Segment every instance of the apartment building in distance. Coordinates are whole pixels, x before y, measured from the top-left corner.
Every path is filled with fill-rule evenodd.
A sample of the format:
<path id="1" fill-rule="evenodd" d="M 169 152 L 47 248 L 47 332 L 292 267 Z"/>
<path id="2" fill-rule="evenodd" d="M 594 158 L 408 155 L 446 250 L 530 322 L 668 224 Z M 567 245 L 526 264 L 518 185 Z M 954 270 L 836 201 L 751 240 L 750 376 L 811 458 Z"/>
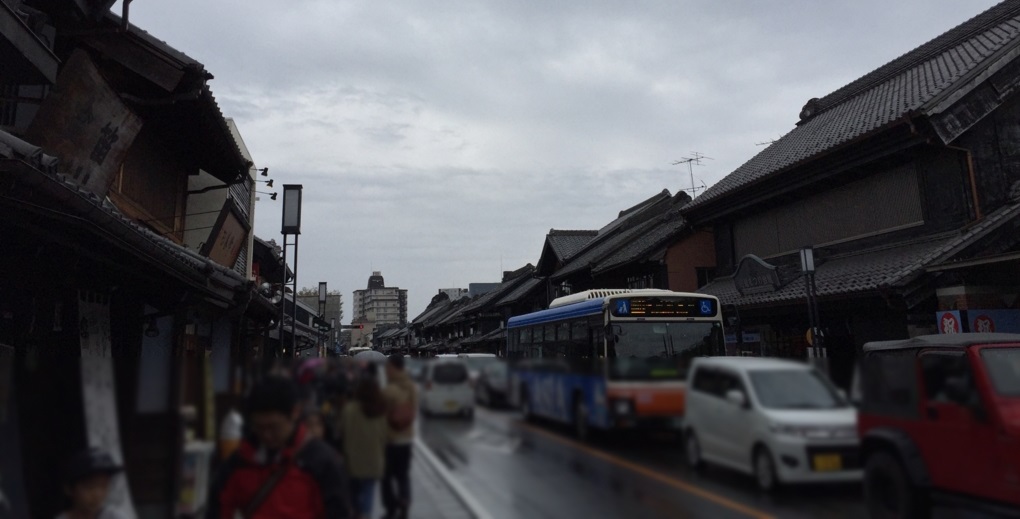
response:
<path id="1" fill-rule="evenodd" d="M 403 326 L 407 324 L 407 290 L 394 287 L 386 287 L 382 273 L 375 270 L 369 278 L 366 289 L 354 291 L 353 305 L 352 324 L 362 324 L 362 328 L 352 330 L 351 347 L 370 347 L 372 343 L 372 334 L 377 327 L 384 325 L 398 325 Z"/>

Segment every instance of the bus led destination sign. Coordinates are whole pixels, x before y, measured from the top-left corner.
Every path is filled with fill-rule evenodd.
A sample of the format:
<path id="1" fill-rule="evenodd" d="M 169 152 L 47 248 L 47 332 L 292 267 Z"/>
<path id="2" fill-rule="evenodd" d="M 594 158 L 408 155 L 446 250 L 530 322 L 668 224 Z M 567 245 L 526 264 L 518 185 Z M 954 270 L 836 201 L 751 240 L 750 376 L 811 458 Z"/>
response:
<path id="1" fill-rule="evenodd" d="M 716 300 L 709 298 L 688 297 L 682 298 L 635 297 L 617 299 L 612 302 L 610 307 L 613 316 L 620 317 L 714 317 L 718 311 Z"/>

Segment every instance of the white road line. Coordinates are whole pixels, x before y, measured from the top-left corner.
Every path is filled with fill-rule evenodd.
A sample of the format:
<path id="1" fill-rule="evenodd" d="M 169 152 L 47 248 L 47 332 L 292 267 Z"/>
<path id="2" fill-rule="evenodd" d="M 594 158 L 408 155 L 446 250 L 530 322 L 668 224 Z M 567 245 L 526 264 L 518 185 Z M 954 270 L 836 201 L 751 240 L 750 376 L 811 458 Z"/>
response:
<path id="1" fill-rule="evenodd" d="M 462 485 L 457 480 L 436 456 L 426 444 L 418 438 L 414 439 L 414 447 L 422 456 L 434 471 L 439 475 L 476 519 L 492 519 L 492 517 L 478 502 L 473 495 Z"/>

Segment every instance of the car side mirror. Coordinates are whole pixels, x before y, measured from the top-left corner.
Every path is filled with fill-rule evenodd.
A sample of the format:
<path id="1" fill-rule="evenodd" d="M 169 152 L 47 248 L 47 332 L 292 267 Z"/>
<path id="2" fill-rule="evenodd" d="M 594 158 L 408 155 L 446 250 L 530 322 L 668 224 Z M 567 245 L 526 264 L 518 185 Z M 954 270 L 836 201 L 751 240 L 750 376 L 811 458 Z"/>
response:
<path id="1" fill-rule="evenodd" d="M 734 389 L 730 389 L 732 390 L 727 391 L 725 395 L 726 400 L 741 408 L 746 407 L 747 403 L 746 395 L 741 391 Z"/>

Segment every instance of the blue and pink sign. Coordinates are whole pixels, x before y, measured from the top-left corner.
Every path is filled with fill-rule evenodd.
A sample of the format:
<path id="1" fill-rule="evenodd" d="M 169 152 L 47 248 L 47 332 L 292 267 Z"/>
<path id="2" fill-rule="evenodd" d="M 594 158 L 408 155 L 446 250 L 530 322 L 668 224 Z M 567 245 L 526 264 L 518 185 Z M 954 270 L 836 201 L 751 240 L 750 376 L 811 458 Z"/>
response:
<path id="1" fill-rule="evenodd" d="M 973 309 L 961 312 L 957 310 L 951 311 L 940 311 L 936 313 L 936 322 L 940 334 L 967 333 L 1020 333 L 1020 310 L 1014 309 L 995 309 L 989 310 Z"/>

